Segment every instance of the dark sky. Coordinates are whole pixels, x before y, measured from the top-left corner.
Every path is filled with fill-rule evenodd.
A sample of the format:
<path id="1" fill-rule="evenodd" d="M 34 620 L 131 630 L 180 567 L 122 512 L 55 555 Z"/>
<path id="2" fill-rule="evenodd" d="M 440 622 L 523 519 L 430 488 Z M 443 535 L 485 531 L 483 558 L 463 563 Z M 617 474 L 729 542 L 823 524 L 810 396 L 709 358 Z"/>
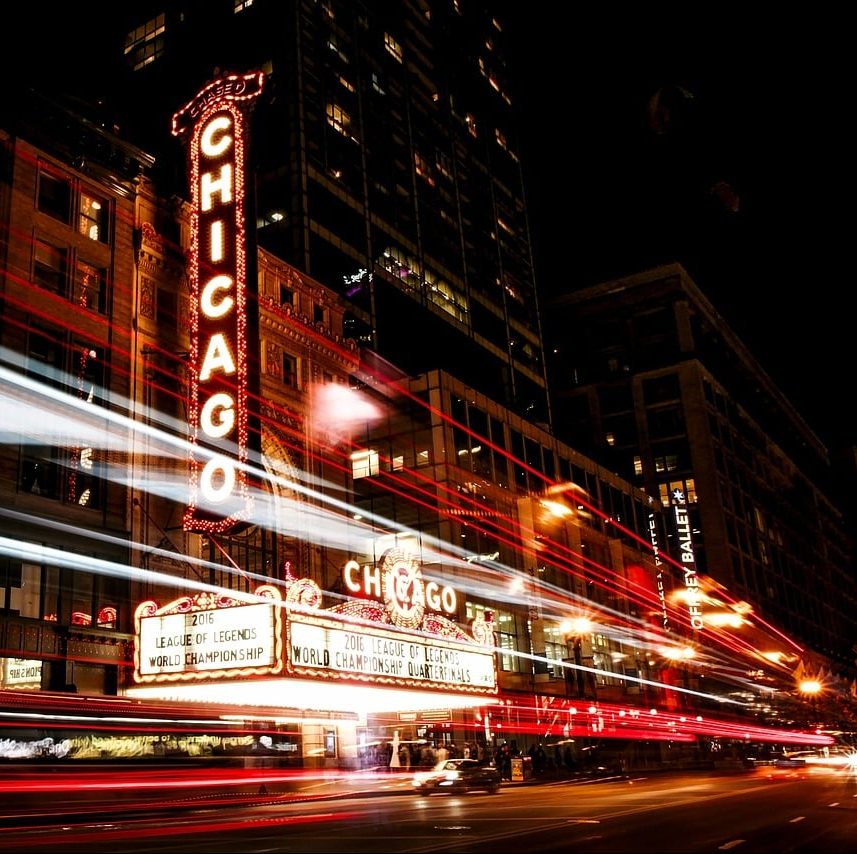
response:
<path id="1" fill-rule="evenodd" d="M 511 86 L 524 127 L 521 143 L 539 288 L 547 295 L 678 259 L 824 441 L 857 441 L 849 397 L 857 355 L 857 335 L 850 306 L 853 275 L 850 253 L 855 183 L 850 27 L 828 10 L 789 12 L 783 6 L 748 12 L 747 5 L 637 7 L 538 0 L 491 0 L 509 23 Z M 53 73 L 70 53 L 82 61 L 86 39 L 71 35 L 89 26 L 77 7 L 64 5 L 51 14 L 52 27 L 33 27 L 43 11 L 35 6 L 18 8 L 12 32 L 21 32 L 22 57 L 5 52 L 3 68 L 15 82 L 35 81 L 41 68 Z M 92 0 L 91 9 L 105 8 L 104 0 Z"/>
<path id="2" fill-rule="evenodd" d="M 857 440 L 849 399 L 857 353 L 851 303 L 854 178 L 850 52 L 844 21 L 822 14 L 770 12 L 764 20 L 723 5 L 693 12 L 628 15 L 620 6 L 581 13 L 581 4 L 540 3 L 512 4 L 510 35 L 515 45 L 510 70 L 518 80 L 518 103 L 525 121 L 522 149 L 539 288 L 547 294 L 633 272 L 678 259 L 821 438 L 832 445 Z"/>

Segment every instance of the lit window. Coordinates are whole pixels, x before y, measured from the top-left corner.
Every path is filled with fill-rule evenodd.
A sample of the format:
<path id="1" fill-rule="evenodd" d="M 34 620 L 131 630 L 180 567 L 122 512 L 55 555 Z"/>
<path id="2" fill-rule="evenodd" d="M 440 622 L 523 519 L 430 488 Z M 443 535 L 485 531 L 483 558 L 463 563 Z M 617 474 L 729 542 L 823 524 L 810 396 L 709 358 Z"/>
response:
<path id="1" fill-rule="evenodd" d="M 435 163 L 438 170 L 443 176 L 449 179 L 452 179 L 452 166 L 450 157 L 441 151 L 436 151 Z"/>
<path id="2" fill-rule="evenodd" d="M 511 235 L 514 235 L 515 233 L 514 229 L 507 223 L 503 219 L 498 216 L 497 220 L 498 224 L 502 230 Z"/>
<path id="3" fill-rule="evenodd" d="M 78 232 L 96 241 L 107 242 L 107 205 L 104 201 L 82 191 L 81 195 L 78 225 Z"/>
<path id="4" fill-rule="evenodd" d="M 675 471 L 678 469 L 678 459 L 676 455 L 656 456 L 654 460 L 655 466 L 655 472 L 660 473 Z"/>
<path id="5" fill-rule="evenodd" d="M 372 72 L 371 77 L 371 85 L 373 90 L 377 93 L 381 95 L 385 95 L 386 91 L 382 84 L 381 78 L 376 72 Z"/>
<path id="6" fill-rule="evenodd" d="M 253 0 L 234 0 L 234 13 L 237 14 L 247 9 L 253 5 Z"/>
<path id="7" fill-rule="evenodd" d="M 334 33 L 331 33 L 327 42 L 327 47 L 336 54 L 346 65 L 349 61 L 348 57 L 341 48 L 339 41 Z"/>
<path id="8" fill-rule="evenodd" d="M 75 304 L 99 313 L 104 313 L 104 293 L 105 271 L 84 262 L 78 260 L 75 278 L 73 300 Z"/>
<path id="9" fill-rule="evenodd" d="M 379 457 L 377 452 L 373 450 L 362 450 L 351 453 L 352 472 L 352 476 L 355 480 L 361 478 L 373 476 L 379 474 Z"/>
<path id="10" fill-rule="evenodd" d="M 396 455 L 392 457 L 391 466 L 391 471 L 399 471 L 403 470 L 404 466 L 404 459 L 403 455 Z"/>
<path id="11" fill-rule="evenodd" d="M 638 455 L 633 456 L 633 464 L 634 474 L 638 476 L 642 476 L 643 472 L 642 463 L 641 457 Z"/>
<path id="12" fill-rule="evenodd" d="M 348 79 L 341 75 L 340 75 L 338 79 L 340 84 L 349 92 L 354 94 L 355 88 Z"/>
<path id="13" fill-rule="evenodd" d="M 429 465 L 431 461 L 430 457 L 430 453 L 428 449 L 424 449 L 416 452 L 415 458 L 416 466 L 421 467 Z"/>
<path id="14" fill-rule="evenodd" d="M 126 35 L 124 52 L 127 61 L 135 71 L 139 70 L 153 62 L 164 53 L 165 15 L 162 13 Z"/>
<path id="15" fill-rule="evenodd" d="M 605 440 L 608 446 L 613 447 L 615 444 L 615 435 L 611 432 L 607 432 L 605 436 Z"/>
<path id="16" fill-rule="evenodd" d="M 388 33 L 384 33 L 384 45 L 389 54 L 401 64 L 403 61 L 403 53 L 400 44 Z"/>
<path id="17" fill-rule="evenodd" d="M 350 124 L 350 116 L 336 104 L 331 102 L 326 105 L 327 122 L 336 130 L 343 135 L 348 136 L 348 128 Z"/>
<path id="18" fill-rule="evenodd" d="M 421 177 L 431 186 L 435 186 L 435 180 L 432 174 L 431 167 L 424 157 L 420 153 L 415 151 L 414 153 L 415 171 Z"/>

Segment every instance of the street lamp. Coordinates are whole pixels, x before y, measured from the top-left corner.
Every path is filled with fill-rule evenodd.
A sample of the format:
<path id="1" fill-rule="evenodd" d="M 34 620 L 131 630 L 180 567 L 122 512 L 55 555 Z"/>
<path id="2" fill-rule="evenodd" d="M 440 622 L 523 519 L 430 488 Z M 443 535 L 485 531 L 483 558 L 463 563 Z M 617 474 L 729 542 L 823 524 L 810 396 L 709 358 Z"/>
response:
<path id="1" fill-rule="evenodd" d="M 573 655 L 576 689 L 576 696 L 582 699 L 586 696 L 585 676 L 582 666 L 582 639 L 584 635 L 591 634 L 593 627 L 591 620 L 583 616 L 564 621 L 560 624 L 560 630 L 564 636 L 567 644 L 571 642 Z"/>
<path id="2" fill-rule="evenodd" d="M 823 690 L 823 684 L 817 679 L 811 678 L 807 678 L 801 680 L 798 684 L 798 690 L 803 697 L 809 698 L 811 706 L 814 721 L 813 725 L 817 727 L 818 723 L 817 706 L 817 699 Z"/>

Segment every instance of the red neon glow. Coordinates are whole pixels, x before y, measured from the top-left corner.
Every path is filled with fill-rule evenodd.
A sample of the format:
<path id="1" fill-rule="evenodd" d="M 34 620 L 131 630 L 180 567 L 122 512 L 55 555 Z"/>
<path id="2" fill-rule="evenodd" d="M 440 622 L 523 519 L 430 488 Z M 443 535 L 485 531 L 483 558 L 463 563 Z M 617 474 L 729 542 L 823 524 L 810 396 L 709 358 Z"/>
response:
<path id="1" fill-rule="evenodd" d="M 245 207 L 246 104 L 261 93 L 263 78 L 261 72 L 242 76 L 228 76 L 209 85 L 173 117 L 173 134 L 190 133 L 189 154 L 192 202 L 191 243 L 189 266 L 191 286 L 191 387 L 189 411 L 190 443 L 190 496 L 184 519 L 185 530 L 224 534 L 251 515 L 253 504 L 245 468 L 248 460 L 247 273 Z M 200 453 L 203 444 L 212 455 Z"/>

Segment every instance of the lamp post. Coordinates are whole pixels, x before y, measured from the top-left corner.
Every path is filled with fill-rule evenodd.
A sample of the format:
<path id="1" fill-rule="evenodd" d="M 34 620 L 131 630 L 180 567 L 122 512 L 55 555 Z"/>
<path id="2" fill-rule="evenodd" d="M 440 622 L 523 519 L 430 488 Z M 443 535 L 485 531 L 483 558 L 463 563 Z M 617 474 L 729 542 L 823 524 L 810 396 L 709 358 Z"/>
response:
<path id="1" fill-rule="evenodd" d="M 586 696 L 585 674 L 582 668 L 582 642 L 583 636 L 592 632 L 592 622 L 587 618 L 582 616 L 564 622 L 560 625 L 560 629 L 564 636 L 567 644 L 571 644 L 574 668 L 576 692 L 575 697 L 582 699 Z"/>
<path id="2" fill-rule="evenodd" d="M 816 729 L 818 725 L 817 703 L 817 699 L 823 690 L 823 685 L 818 679 L 810 678 L 801 680 L 798 684 L 798 690 L 803 697 L 809 699 L 811 707 L 813 720 L 813 725 Z"/>

